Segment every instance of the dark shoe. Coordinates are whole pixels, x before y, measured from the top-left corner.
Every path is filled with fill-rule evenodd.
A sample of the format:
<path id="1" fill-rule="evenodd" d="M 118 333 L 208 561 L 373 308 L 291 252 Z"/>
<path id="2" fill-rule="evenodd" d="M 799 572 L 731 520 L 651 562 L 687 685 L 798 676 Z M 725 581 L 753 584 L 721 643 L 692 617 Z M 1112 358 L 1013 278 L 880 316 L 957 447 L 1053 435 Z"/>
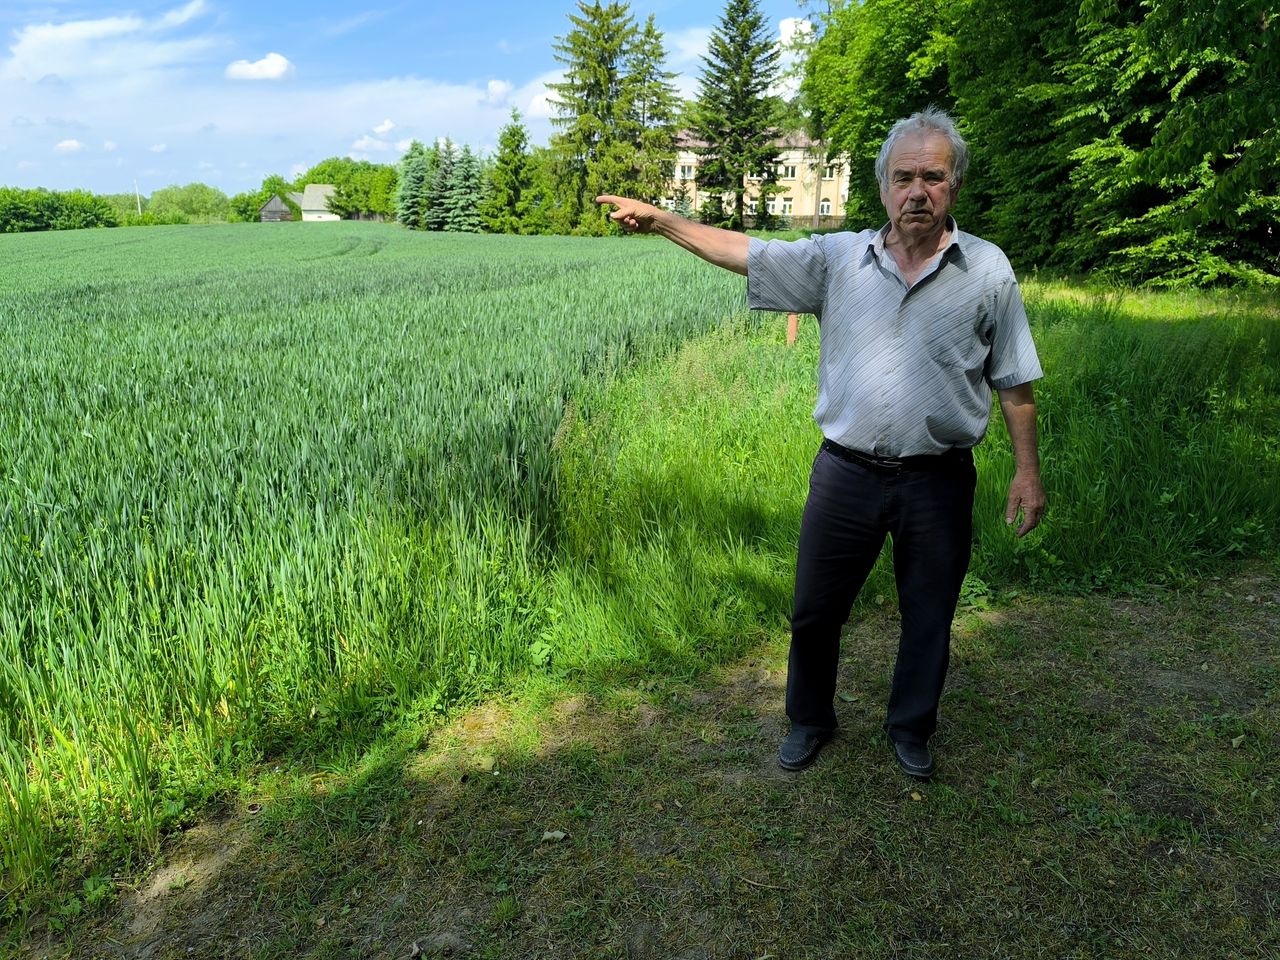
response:
<path id="1" fill-rule="evenodd" d="M 831 738 L 831 734 L 826 734 L 800 729 L 793 728 L 783 741 L 778 754 L 778 763 L 784 769 L 790 771 L 802 770 L 814 762 L 823 744 Z"/>
<path id="2" fill-rule="evenodd" d="M 927 744 L 908 742 L 894 742 L 895 753 L 900 769 L 909 776 L 919 779 L 929 779 L 935 771 L 935 764 L 930 750 Z"/>

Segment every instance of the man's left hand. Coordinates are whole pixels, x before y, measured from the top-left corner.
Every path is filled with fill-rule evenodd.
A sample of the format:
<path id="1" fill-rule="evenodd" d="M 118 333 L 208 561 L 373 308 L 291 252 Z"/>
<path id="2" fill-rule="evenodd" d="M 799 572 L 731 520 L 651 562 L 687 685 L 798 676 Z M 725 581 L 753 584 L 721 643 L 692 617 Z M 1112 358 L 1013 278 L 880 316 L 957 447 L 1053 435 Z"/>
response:
<path id="1" fill-rule="evenodd" d="M 1041 481 L 1038 473 L 1030 473 L 1016 472 L 1010 487 L 1005 519 L 1007 525 L 1014 524 L 1020 510 L 1023 518 L 1016 534 L 1019 538 L 1023 537 L 1040 523 L 1045 513 L 1047 502 Z"/>

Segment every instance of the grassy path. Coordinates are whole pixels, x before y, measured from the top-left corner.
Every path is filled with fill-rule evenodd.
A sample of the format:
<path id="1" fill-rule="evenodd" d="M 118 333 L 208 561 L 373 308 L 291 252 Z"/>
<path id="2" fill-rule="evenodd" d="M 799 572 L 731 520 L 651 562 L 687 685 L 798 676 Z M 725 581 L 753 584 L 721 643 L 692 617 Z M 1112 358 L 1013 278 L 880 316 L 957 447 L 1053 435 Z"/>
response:
<path id="1" fill-rule="evenodd" d="M 1028 597 L 961 616 L 939 738 L 940 775 L 924 786 L 899 776 L 879 731 L 897 621 L 887 606 L 858 615 L 846 639 L 840 690 L 841 734 L 811 771 L 789 776 L 774 766 L 785 674 L 785 637 L 776 637 L 699 685 L 663 681 L 588 691 L 541 686 L 475 709 L 444 730 L 400 739 L 343 780 L 315 771 L 265 771 L 257 789 L 166 842 L 154 866 L 127 884 L 111 908 L 68 920 L 64 934 L 26 938 L 19 955 L 90 958 L 284 957 L 669 958 L 1276 957 L 1280 948 L 1280 803 L 1275 784 L 1280 762 L 1280 567 L 1260 564 L 1183 594 L 1129 598 Z"/>

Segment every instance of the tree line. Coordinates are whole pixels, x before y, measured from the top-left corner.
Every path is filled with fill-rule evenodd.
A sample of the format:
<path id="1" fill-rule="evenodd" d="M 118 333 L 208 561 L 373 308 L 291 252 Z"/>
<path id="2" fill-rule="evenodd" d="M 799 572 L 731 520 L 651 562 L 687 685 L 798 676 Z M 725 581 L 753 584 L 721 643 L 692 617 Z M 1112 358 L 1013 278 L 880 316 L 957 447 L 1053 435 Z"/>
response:
<path id="1" fill-rule="evenodd" d="M 841 4 L 820 17 L 807 57 L 801 97 L 812 129 L 832 154 L 849 157 L 855 175 L 847 210 L 850 220 L 867 225 L 878 215 L 878 193 L 871 171 L 875 151 L 892 121 L 932 103 L 954 112 L 973 148 L 973 165 L 955 214 L 965 227 L 1003 246 L 1019 265 L 1164 285 L 1278 281 L 1280 261 L 1280 49 L 1273 0 L 938 0 L 865 0 Z"/>

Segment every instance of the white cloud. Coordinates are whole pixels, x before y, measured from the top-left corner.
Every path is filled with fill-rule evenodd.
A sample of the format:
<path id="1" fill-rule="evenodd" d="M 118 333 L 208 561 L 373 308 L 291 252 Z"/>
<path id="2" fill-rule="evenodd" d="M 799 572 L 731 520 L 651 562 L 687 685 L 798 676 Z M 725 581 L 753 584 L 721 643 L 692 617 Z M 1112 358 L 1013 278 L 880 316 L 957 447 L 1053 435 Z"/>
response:
<path id="1" fill-rule="evenodd" d="M 78 152 L 84 149 L 85 145 L 77 139 L 64 139 L 54 146 L 55 151 L 63 153 L 69 153 Z"/>
<path id="2" fill-rule="evenodd" d="M 164 153 L 167 149 L 167 143 L 157 143 L 152 145 L 148 148 L 150 152 L 157 153 Z"/>
<path id="3" fill-rule="evenodd" d="M 278 80 L 293 76 L 296 71 L 295 66 L 286 58 L 277 52 L 269 52 L 265 57 L 257 61 L 239 60 L 228 65 L 224 73 L 228 79 L 241 80 Z"/>
<path id="4" fill-rule="evenodd" d="M 291 178 L 296 178 L 310 169 L 311 164 L 295 163 L 289 167 L 289 174 Z"/>
<path id="5" fill-rule="evenodd" d="M 488 81 L 486 89 L 486 101 L 493 104 L 503 104 L 514 89 L 514 85 L 504 80 L 492 79 Z"/>
<path id="6" fill-rule="evenodd" d="M 387 119 L 373 128 L 374 132 L 381 136 L 386 134 L 392 130 L 395 126 L 395 124 L 391 119 Z"/>
<path id="7" fill-rule="evenodd" d="M 150 22 L 138 16 L 116 16 L 97 19 L 27 25 L 15 32 L 8 58 L 0 62 L 0 77 L 32 83 L 47 83 L 99 78 L 115 82 L 124 76 L 135 77 L 153 71 L 186 66 L 218 42 L 212 37 L 163 40 L 155 35 L 186 23 L 205 9 L 202 0 L 196 1 Z"/>
<path id="8" fill-rule="evenodd" d="M 104 152 L 114 152 L 117 148 L 117 144 L 113 141 L 108 139 L 103 142 L 102 148 Z"/>
<path id="9" fill-rule="evenodd" d="M 208 9 L 203 0 L 192 0 L 184 6 L 168 12 L 162 16 L 155 26 L 161 29 L 183 25 L 203 13 Z"/>
<path id="10" fill-rule="evenodd" d="M 392 144 L 366 135 L 353 142 L 350 147 L 350 150 L 355 151 L 368 152 L 366 151 L 382 152 L 392 149 Z"/>
<path id="11" fill-rule="evenodd" d="M 552 71 L 541 75 L 522 87 L 511 96 L 510 100 L 518 106 L 523 105 L 523 112 L 528 118 L 545 121 L 557 114 L 552 104 L 555 95 L 550 88 L 551 84 L 563 82 L 564 76 L 563 71 Z"/>
<path id="12" fill-rule="evenodd" d="M 407 138 L 399 140 L 394 144 L 397 152 L 402 154 L 406 152 L 413 142 L 413 138 Z"/>

